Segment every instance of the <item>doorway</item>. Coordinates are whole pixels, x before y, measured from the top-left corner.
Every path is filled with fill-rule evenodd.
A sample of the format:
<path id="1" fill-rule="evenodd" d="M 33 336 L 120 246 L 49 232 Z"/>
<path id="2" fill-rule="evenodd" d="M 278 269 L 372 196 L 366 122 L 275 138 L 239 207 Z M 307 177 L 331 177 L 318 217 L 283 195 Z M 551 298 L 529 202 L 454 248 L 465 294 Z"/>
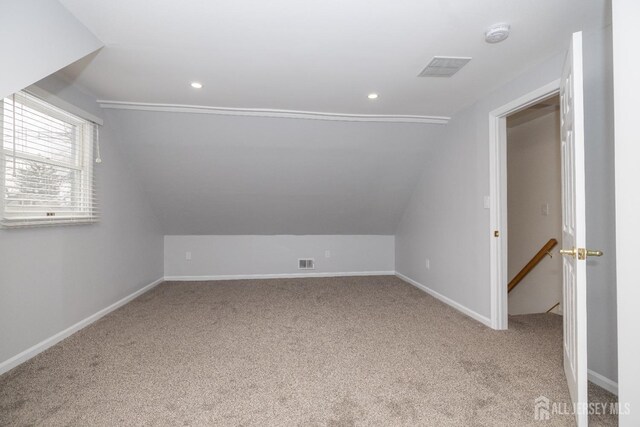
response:
<path id="1" fill-rule="evenodd" d="M 508 258 L 508 215 L 507 196 L 508 192 L 507 181 L 507 118 L 527 109 L 541 102 L 558 95 L 560 87 L 560 80 L 556 80 L 505 105 L 490 113 L 490 220 L 491 234 L 490 241 L 491 263 L 491 328 L 502 330 L 508 328 L 508 292 L 506 284 L 509 283 Z"/>
<path id="2" fill-rule="evenodd" d="M 508 315 L 547 313 L 562 314 L 562 260 L 557 250 L 562 234 L 560 103 L 558 94 L 507 116 L 506 146 L 507 152 L 507 185 L 508 245 L 507 268 L 509 281 L 508 288 Z"/>
<path id="3" fill-rule="evenodd" d="M 587 194 L 592 194 L 591 201 L 604 199 L 596 193 L 587 193 L 586 177 L 591 177 L 594 173 L 586 174 L 587 148 L 591 148 L 591 162 L 595 161 L 593 156 L 607 146 L 608 126 L 605 120 L 608 115 L 606 93 L 606 76 L 601 69 L 602 61 L 596 62 L 593 57 L 583 55 L 583 37 L 581 31 L 572 35 L 571 44 L 564 62 L 560 81 L 553 82 L 490 113 L 490 201 L 491 233 L 490 245 L 491 253 L 492 326 L 497 329 L 506 329 L 508 308 L 507 285 L 508 270 L 507 145 L 507 118 L 531 106 L 560 92 L 562 170 L 562 239 L 563 283 L 563 364 L 568 387 L 574 408 L 585 408 L 588 403 L 588 373 L 587 360 L 587 263 L 594 264 L 603 253 L 599 248 L 588 247 L 586 238 Z M 586 425 L 588 414 L 586 410 L 575 410 L 577 425 Z M 585 71 L 590 75 L 589 84 L 585 86 Z M 599 167 L 606 166 L 604 161 L 593 162 Z M 593 178 L 592 183 L 602 181 Z"/>

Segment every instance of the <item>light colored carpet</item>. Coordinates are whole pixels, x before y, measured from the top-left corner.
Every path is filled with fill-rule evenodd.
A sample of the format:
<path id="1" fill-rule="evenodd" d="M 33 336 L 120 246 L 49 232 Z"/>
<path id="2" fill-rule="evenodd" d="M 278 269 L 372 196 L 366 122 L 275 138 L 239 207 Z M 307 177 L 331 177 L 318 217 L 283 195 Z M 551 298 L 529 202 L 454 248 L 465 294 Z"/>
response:
<path id="1" fill-rule="evenodd" d="M 509 426 L 542 425 L 534 419 L 534 399 L 543 394 L 555 402 L 569 402 L 561 364 L 561 318 L 553 314 L 511 317 L 510 331 L 493 331 L 392 276 L 211 282 L 166 282 L 0 378 L 0 425 L 268 425 L 342 426 L 357 425 Z M 574 425 L 572 416 L 555 416 L 543 425 Z M 597 422 L 616 422 L 606 417 Z"/>

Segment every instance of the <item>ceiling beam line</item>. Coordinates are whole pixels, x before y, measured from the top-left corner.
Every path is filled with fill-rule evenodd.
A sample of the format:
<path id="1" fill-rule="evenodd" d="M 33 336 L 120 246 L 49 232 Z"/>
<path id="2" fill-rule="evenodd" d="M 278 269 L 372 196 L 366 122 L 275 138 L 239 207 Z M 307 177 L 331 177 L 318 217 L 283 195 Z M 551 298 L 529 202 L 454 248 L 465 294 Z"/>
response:
<path id="1" fill-rule="evenodd" d="M 238 108 L 216 107 L 192 105 L 150 103 L 102 100 L 97 100 L 100 107 L 107 109 L 132 110 L 183 113 L 263 117 L 334 121 L 367 122 L 396 123 L 410 123 L 443 125 L 449 123 L 450 117 L 421 115 L 384 115 L 362 114 L 350 114 L 274 109 Z"/>

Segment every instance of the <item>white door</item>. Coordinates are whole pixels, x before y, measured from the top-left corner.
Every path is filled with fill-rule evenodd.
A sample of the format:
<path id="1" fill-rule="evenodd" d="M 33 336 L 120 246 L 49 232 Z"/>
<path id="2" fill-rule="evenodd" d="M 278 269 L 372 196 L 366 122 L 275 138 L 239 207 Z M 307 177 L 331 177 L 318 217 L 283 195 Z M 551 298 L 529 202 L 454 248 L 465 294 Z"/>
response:
<path id="1" fill-rule="evenodd" d="M 563 282 L 564 368 L 572 400 L 576 409 L 576 420 L 579 427 L 586 426 L 588 421 L 586 410 L 587 397 L 587 331 L 586 302 L 585 192 L 584 145 L 583 81 L 582 58 L 582 32 L 573 33 L 572 43 L 566 58 L 562 74 L 560 91 L 561 113 L 562 189 L 562 224 Z"/>

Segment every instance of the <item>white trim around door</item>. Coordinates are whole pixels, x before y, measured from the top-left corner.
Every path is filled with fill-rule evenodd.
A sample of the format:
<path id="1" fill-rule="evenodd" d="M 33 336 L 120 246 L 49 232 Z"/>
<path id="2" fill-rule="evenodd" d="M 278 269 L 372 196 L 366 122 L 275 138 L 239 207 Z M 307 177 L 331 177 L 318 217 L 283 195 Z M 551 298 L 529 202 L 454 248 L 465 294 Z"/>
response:
<path id="1" fill-rule="evenodd" d="M 508 284 L 507 263 L 507 167 L 506 122 L 507 117 L 555 94 L 559 93 L 560 83 L 559 79 L 543 86 L 490 112 L 489 116 L 490 146 L 490 228 L 491 233 L 490 256 L 491 304 L 491 328 L 499 330 L 507 329 L 508 325 L 507 282 Z"/>

